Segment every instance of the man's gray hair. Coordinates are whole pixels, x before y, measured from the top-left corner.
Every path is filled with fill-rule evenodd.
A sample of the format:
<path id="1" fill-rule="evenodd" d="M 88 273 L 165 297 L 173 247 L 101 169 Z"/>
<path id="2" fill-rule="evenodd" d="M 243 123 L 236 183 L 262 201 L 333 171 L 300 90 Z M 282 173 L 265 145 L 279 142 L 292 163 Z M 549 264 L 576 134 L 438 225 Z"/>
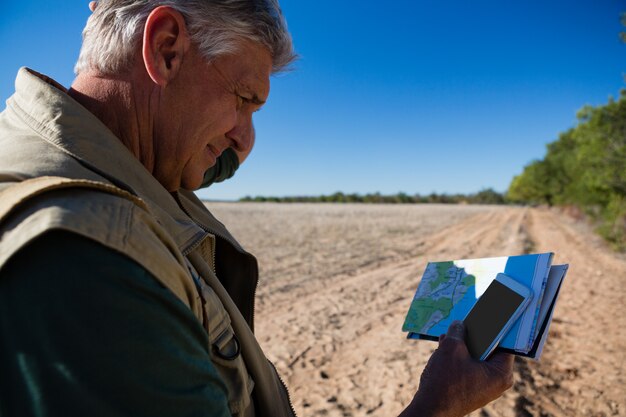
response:
<path id="1" fill-rule="evenodd" d="M 293 48 L 291 38 L 277 0 L 99 0 L 83 31 L 83 42 L 78 60 L 75 66 L 76 74 L 92 70 L 105 74 L 114 74 L 126 71 L 130 68 L 138 44 L 141 40 L 145 23 L 152 10 L 159 6 L 169 6 L 177 10 L 184 16 L 190 37 L 207 60 L 236 51 L 237 42 L 245 39 L 258 42 L 267 47 L 271 54 L 274 72 L 284 70 L 296 57 Z"/>

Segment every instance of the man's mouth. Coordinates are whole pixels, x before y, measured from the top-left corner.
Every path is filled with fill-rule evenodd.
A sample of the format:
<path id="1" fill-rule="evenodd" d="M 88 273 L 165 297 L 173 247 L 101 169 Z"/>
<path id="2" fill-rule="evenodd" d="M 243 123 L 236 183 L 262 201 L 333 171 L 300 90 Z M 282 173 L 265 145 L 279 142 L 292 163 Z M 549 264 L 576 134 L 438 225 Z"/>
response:
<path id="1" fill-rule="evenodd" d="M 224 150 L 220 150 L 213 145 L 212 144 L 208 144 L 207 147 L 216 159 L 220 156 L 223 151 Z"/>

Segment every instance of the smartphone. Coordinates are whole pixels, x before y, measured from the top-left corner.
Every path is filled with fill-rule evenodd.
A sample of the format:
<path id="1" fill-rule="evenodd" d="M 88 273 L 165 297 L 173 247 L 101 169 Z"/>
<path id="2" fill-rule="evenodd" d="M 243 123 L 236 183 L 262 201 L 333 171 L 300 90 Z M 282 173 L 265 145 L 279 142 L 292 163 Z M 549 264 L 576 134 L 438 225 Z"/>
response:
<path id="1" fill-rule="evenodd" d="M 466 329 L 466 344 L 472 357 L 482 360 L 487 359 L 513 324 L 522 313 L 532 298 L 532 290 L 521 284 L 505 274 L 499 273 L 469 312 L 464 321 Z"/>

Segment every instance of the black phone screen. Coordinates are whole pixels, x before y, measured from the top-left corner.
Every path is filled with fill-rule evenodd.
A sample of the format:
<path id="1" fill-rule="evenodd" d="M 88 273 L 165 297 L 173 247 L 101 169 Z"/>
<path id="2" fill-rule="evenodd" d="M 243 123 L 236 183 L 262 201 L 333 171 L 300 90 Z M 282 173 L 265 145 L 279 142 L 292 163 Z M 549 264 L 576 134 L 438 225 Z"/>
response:
<path id="1" fill-rule="evenodd" d="M 494 280 L 480 298 L 467 316 L 464 321 L 467 333 L 466 338 L 466 343 L 471 356 L 478 359 L 485 352 L 520 305 L 524 301 L 524 297 L 504 285 L 496 280 Z"/>

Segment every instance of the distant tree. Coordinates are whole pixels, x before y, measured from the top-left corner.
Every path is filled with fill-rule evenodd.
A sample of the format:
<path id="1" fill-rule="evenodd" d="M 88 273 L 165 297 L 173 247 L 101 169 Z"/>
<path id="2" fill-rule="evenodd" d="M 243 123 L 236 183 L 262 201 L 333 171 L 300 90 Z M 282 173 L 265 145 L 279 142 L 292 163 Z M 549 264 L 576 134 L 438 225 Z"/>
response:
<path id="1" fill-rule="evenodd" d="M 411 197 L 409 197 L 406 193 L 402 192 L 401 192 L 397 194 L 396 195 L 394 199 L 396 203 L 404 204 L 413 202 Z"/>
<path id="2" fill-rule="evenodd" d="M 514 177 L 509 187 L 507 194 L 507 198 L 513 202 L 552 205 L 553 196 L 550 191 L 549 183 L 550 175 L 548 164 L 542 160 L 537 160 L 532 162 L 524 168 L 523 173 Z"/>
<path id="3" fill-rule="evenodd" d="M 487 188 L 482 190 L 475 194 L 471 200 L 472 203 L 479 204 L 505 204 L 505 199 L 503 194 L 497 192 L 491 188 Z"/>

